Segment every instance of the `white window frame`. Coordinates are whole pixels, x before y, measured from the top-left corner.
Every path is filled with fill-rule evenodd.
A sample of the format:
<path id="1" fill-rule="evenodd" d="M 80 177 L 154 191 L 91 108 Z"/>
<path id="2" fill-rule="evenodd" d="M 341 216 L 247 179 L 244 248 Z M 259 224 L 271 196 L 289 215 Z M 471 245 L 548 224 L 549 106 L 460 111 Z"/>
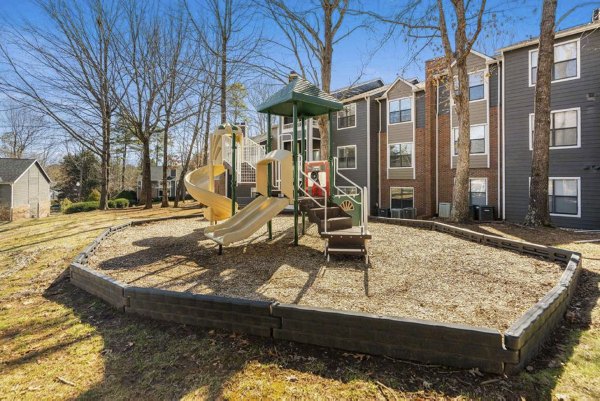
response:
<path id="1" fill-rule="evenodd" d="M 471 100 L 469 97 L 469 103 L 474 103 L 484 101 L 486 101 L 488 97 L 488 84 L 487 69 L 482 69 L 480 70 L 472 71 L 468 73 L 469 76 L 473 74 L 482 74 L 483 76 L 483 90 L 484 94 L 483 98 L 479 99 Z M 456 90 L 457 82 L 459 77 L 455 75 L 453 78 L 453 83 L 452 90 Z M 470 91 L 470 86 L 466 89 Z M 450 96 L 453 100 L 453 97 L 451 93 Z"/>
<path id="2" fill-rule="evenodd" d="M 577 180 L 577 204 L 578 212 L 576 215 L 572 214 L 550 213 L 551 216 L 562 217 L 581 218 L 581 177 L 547 177 L 551 180 Z"/>
<path id="3" fill-rule="evenodd" d="M 485 205 L 489 205 L 489 185 L 488 178 L 484 177 L 469 177 L 469 188 L 468 192 L 469 198 L 469 202 L 470 204 L 471 196 L 471 180 L 484 180 L 485 182 Z"/>
<path id="4" fill-rule="evenodd" d="M 391 126 L 396 125 L 412 123 L 415 119 L 415 103 L 414 96 L 410 96 L 406 97 L 398 98 L 388 100 L 387 111 L 386 117 L 388 126 L 393 125 Z M 395 123 L 390 123 L 389 114 L 390 116 L 390 104 L 393 102 L 399 102 L 401 105 L 401 101 L 406 99 L 410 99 L 411 105 L 411 120 L 407 121 L 402 121 Z M 401 108 L 400 111 L 401 113 Z"/>
<path id="5" fill-rule="evenodd" d="M 337 196 L 357 196 L 358 194 L 358 188 L 353 186 L 336 186 L 337 189 L 340 189 L 344 191 L 344 192 L 349 195 L 339 194 L 335 195 Z M 355 191 L 355 193 L 349 193 L 349 191 L 350 189 L 350 192 Z"/>
<path id="6" fill-rule="evenodd" d="M 343 130 L 347 129 L 356 128 L 357 124 L 357 111 L 356 102 L 352 102 L 354 103 L 349 103 L 344 105 L 344 107 L 347 106 L 353 106 L 354 110 L 354 113 L 355 121 L 353 126 L 350 126 L 341 128 L 339 127 L 339 123 L 340 113 L 344 110 L 336 112 L 336 129 L 339 130 Z"/>
<path id="7" fill-rule="evenodd" d="M 387 146 L 387 166 L 388 170 L 410 169 L 413 169 L 415 165 L 415 151 L 414 142 L 397 142 L 393 143 L 388 143 Z M 410 143 L 411 147 L 411 166 L 397 167 L 391 167 L 390 164 L 390 147 L 396 145 L 405 145 Z"/>
<path id="8" fill-rule="evenodd" d="M 484 153 L 470 153 L 470 156 L 487 156 L 489 153 L 489 136 L 488 123 L 482 124 L 474 124 L 470 126 L 470 130 L 469 135 L 473 127 L 482 126 L 484 127 L 485 151 Z M 460 127 L 452 127 L 451 130 L 450 141 L 451 139 L 451 157 L 459 157 L 455 154 L 454 139 L 454 130 Z"/>
<path id="9" fill-rule="evenodd" d="M 414 187 L 404 186 L 392 186 L 390 187 L 389 196 L 389 208 L 392 209 L 392 190 L 395 189 L 401 189 L 399 190 L 406 189 L 411 189 L 413 193 L 413 206 L 411 207 L 415 208 L 415 189 Z"/>
<path id="10" fill-rule="evenodd" d="M 563 82 L 578 79 L 580 78 L 581 62 L 581 53 L 580 38 L 564 41 L 554 44 L 554 47 L 574 42 L 578 43 L 577 44 L 577 76 L 561 79 L 556 79 L 551 81 L 552 83 L 559 82 Z M 539 44 L 536 48 L 529 50 L 528 55 L 528 81 L 529 87 L 533 87 L 537 84 L 532 83 L 532 77 L 531 70 L 532 66 L 531 63 L 531 59 L 532 53 L 539 50 Z M 539 52 L 537 57 L 539 58 Z M 552 67 L 554 69 L 554 63 Z M 539 59 L 538 63 L 539 65 Z"/>
<path id="11" fill-rule="evenodd" d="M 560 112 L 577 111 L 577 144 L 568 146 L 550 146 L 549 149 L 570 149 L 581 148 L 581 107 L 577 107 L 573 108 L 555 110 L 551 110 L 551 114 Z M 533 127 L 534 121 L 532 121 L 534 117 L 535 113 L 529 113 L 529 150 L 532 151 L 533 149 Z"/>
<path id="12" fill-rule="evenodd" d="M 338 169 L 341 170 L 356 170 L 358 167 L 358 158 L 357 147 L 354 143 L 353 145 L 345 145 L 337 146 L 336 150 L 336 154 L 338 159 Z M 354 148 L 355 158 L 355 167 L 349 167 L 351 168 L 343 167 L 345 168 L 339 167 L 339 150 L 345 148 L 350 148 L 352 147 Z"/>

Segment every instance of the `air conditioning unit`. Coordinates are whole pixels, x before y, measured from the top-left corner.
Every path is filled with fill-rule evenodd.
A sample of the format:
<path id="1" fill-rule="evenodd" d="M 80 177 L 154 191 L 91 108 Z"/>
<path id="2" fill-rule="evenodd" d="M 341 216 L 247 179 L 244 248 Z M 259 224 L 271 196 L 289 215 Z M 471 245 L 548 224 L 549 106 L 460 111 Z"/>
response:
<path id="1" fill-rule="evenodd" d="M 403 215 L 403 209 L 391 209 L 391 217 L 394 218 L 404 218 Z"/>
<path id="2" fill-rule="evenodd" d="M 402 218 L 407 219 L 415 219 L 417 214 L 417 212 L 416 208 L 403 208 L 405 209 L 401 209 L 401 214 Z"/>
<path id="3" fill-rule="evenodd" d="M 449 218 L 451 214 L 451 211 L 452 207 L 451 203 L 444 203 L 440 202 L 438 206 L 438 216 L 441 218 Z"/>

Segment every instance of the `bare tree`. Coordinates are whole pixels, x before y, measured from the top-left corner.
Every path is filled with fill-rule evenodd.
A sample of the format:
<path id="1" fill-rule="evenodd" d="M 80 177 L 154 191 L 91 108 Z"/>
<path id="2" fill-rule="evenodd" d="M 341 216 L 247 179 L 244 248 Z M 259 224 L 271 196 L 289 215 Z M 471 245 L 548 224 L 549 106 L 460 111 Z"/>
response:
<path id="1" fill-rule="evenodd" d="M 193 49 L 190 34 L 190 24 L 187 13 L 178 12 L 171 15 L 162 30 L 162 39 L 161 43 L 163 47 L 160 53 L 161 60 L 159 64 L 162 76 L 166 77 L 166 84 L 161 93 L 161 100 L 164 104 L 164 127 L 162 131 L 163 136 L 162 189 L 163 193 L 161 207 L 168 207 L 168 174 L 170 129 L 188 118 L 192 114 L 187 106 L 186 97 L 190 95 L 191 89 L 195 84 L 198 77 L 197 65 L 199 61 L 196 56 L 198 52 Z"/>
<path id="2" fill-rule="evenodd" d="M 161 130 L 160 124 L 163 120 L 165 103 L 161 102 L 161 95 L 168 82 L 168 78 L 158 66 L 161 55 L 161 24 L 157 16 L 159 12 L 146 3 L 126 2 L 123 8 L 125 16 L 124 31 L 118 53 L 123 66 L 119 71 L 119 86 L 123 91 L 123 95 L 119 104 L 119 114 L 141 143 L 142 151 L 142 192 L 140 203 L 144 204 L 146 209 L 152 208 L 152 186 L 151 173 L 150 142 L 153 134 Z"/>
<path id="3" fill-rule="evenodd" d="M 452 83 L 456 82 L 455 89 L 451 91 L 457 116 L 459 132 L 457 143 L 458 158 L 456 167 L 455 180 L 453 190 L 453 204 L 451 220 L 457 222 L 466 222 L 469 218 L 469 186 L 470 152 L 471 148 L 470 137 L 469 86 L 467 64 L 467 59 L 483 25 L 483 17 L 486 5 L 486 0 L 482 0 L 475 13 L 475 25 L 469 36 L 468 31 L 469 10 L 466 8 L 464 0 L 452 0 L 456 23 L 454 30 L 454 49 L 449 38 L 449 32 L 442 0 L 437 0 L 439 16 L 439 29 L 444 50 L 444 54 L 448 75 Z M 454 80 L 454 72 L 457 76 L 457 81 Z"/>
<path id="4" fill-rule="evenodd" d="M 311 1 L 307 7 L 297 8 L 291 8 L 288 3 L 281 0 L 267 0 L 265 7 L 266 12 L 283 33 L 288 42 L 287 47 L 293 54 L 300 71 L 301 75 L 314 82 L 327 92 L 331 92 L 331 77 L 334 46 L 346 38 L 354 32 L 364 26 L 361 22 L 341 31 L 347 13 L 349 9 L 349 0 L 321 0 L 317 2 Z M 321 156 L 328 156 L 328 120 L 326 116 L 322 116 L 318 119 L 321 141 Z"/>
<path id="5" fill-rule="evenodd" d="M 528 213 L 525 218 L 525 225 L 535 226 L 550 225 L 551 221 L 548 206 L 548 191 L 549 181 L 548 177 L 549 161 L 550 131 L 551 126 L 550 121 L 551 88 L 552 70 L 554 63 L 554 41 L 557 0 L 544 0 L 543 4 L 538 52 L 538 60 L 536 77 L 534 121 L 533 152 L 532 158 Z"/>
<path id="6" fill-rule="evenodd" d="M 236 81 L 242 81 L 241 77 L 252 67 L 257 65 L 250 61 L 257 56 L 257 50 L 261 44 L 262 33 L 254 27 L 252 16 L 254 12 L 251 3 L 243 0 L 207 0 L 203 2 L 196 2 L 199 15 L 194 15 L 188 3 L 188 12 L 193 16 L 192 20 L 201 39 L 201 43 L 209 52 L 211 56 L 217 58 L 219 69 L 219 79 L 218 84 L 219 92 L 220 120 L 222 124 L 227 121 L 227 90 L 229 82 Z"/>
<path id="7" fill-rule="evenodd" d="M 0 91 L 13 100 L 25 103 L 36 111 L 49 117 L 57 127 L 63 130 L 87 149 L 99 156 L 101 160 L 101 190 L 100 209 L 107 209 L 110 154 L 111 120 L 117 104 L 114 97 L 115 92 L 112 85 L 117 68 L 113 50 L 115 26 L 118 18 L 118 3 L 110 0 L 89 0 L 68 4 L 60 0 L 39 0 L 35 3 L 51 22 L 50 27 L 42 27 L 35 22 L 27 22 L 23 27 L 12 27 L 10 31 L 11 43 L 0 43 L 0 56 L 9 73 L 0 77 Z M 25 54 L 30 56 L 22 60 L 14 54 Z"/>
<path id="8" fill-rule="evenodd" d="M 1 126 L 6 132 L 0 134 L 0 153 L 3 157 L 16 158 L 22 158 L 32 150 L 32 148 L 37 142 L 43 140 L 42 135 L 45 124 L 43 116 L 17 103 L 12 102 L 6 105 L 4 112 L 4 125 Z"/>

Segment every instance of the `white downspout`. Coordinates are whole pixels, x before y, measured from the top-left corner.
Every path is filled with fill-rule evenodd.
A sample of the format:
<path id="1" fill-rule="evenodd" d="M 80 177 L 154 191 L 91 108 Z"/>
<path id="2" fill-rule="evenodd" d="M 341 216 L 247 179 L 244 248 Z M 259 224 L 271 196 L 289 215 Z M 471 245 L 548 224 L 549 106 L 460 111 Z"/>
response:
<path id="1" fill-rule="evenodd" d="M 382 186 L 381 179 L 381 143 L 380 145 L 381 139 L 381 104 L 380 99 L 376 99 L 378 106 L 378 126 L 379 126 L 377 139 L 378 145 L 378 153 L 379 159 L 377 168 L 378 170 L 378 182 L 379 186 L 378 191 L 378 208 L 382 208 L 381 203 L 381 190 Z"/>
<path id="2" fill-rule="evenodd" d="M 435 206 L 436 214 L 439 214 L 439 105 L 440 101 L 439 96 L 439 80 L 436 83 L 436 152 L 435 163 L 436 167 L 435 196 L 436 202 Z"/>
<path id="3" fill-rule="evenodd" d="M 506 189 L 505 191 L 506 182 L 505 175 L 506 175 L 505 164 L 506 166 L 505 157 L 505 109 L 506 105 L 505 100 L 505 83 L 504 52 L 501 53 L 502 65 L 502 123 L 502 219 L 505 220 L 506 218 Z"/>
<path id="4" fill-rule="evenodd" d="M 501 168 L 500 164 L 501 154 L 501 140 L 500 138 L 501 134 L 500 130 L 501 120 L 500 113 L 497 112 L 497 136 L 498 140 L 497 147 L 497 174 L 498 172 L 497 183 L 498 204 L 500 207 L 500 199 L 502 198 L 501 177 Z M 501 86 L 500 79 L 501 81 L 500 73 L 501 63 L 498 59 L 497 66 L 497 73 L 498 79 L 497 88 L 498 92 L 497 97 L 497 108 L 499 107 L 503 107 L 503 103 L 501 106 Z M 503 207 L 502 210 L 503 213 Z"/>
<path id="5" fill-rule="evenodd" d="M 367 197 L 369 197 L 371 192 L 371 175 L 370 160 L 371 156 L 370 151 L 370 138 L 371 134 L 370 129 L 370 96 L 366 98 L 367 106 Z M 370 210 L 363 211 L 367 217 L 370 215 Z M 369 203 L 362 199 L 363 207 Z"/>

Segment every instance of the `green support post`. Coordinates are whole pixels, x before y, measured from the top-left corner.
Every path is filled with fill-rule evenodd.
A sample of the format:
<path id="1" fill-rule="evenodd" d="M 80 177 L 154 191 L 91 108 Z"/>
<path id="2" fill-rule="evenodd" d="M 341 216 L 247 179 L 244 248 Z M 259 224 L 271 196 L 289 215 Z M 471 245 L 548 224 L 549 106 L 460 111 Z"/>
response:
<path id="1" fill-rule="evenodd" d="M 237 177 L 236 174 L 236 135 L 232 126 L 232 168 L 231 191 L 232 196 L 231 213 L 234 217 L 236 210 L 235 211 L 236 198 Z"/>
<path id="2" fill-rule="evenodd" d="M 334 174 L 333 167 L 333 143 L 332 139 L 333 135 L 332 136 L 333 125 L 331 109 L 328 113 L 328 126 L 329 124 L 328 133 L 328 152 L 329 174 L 329 187 L 330 193 L 328 194 L 328 198 L 332 199 L 333 183 Z M 324 200 L 327 202 L 329 199 Z"/>
<path id="3" fill-rule="evenodd" d="M 301 171 L 304 171 L 304 163 L 306 163 L 306 136 L 305 117 L 303 115 L 301 119 L 302 139 L 301 137 L 301 151 L 303 163 L 300 167 Z M 305 235 L 305 212 L 302 212 L 302 234 Z M 305 181 L 304 177 L 302 179 L 301 185 L 304 190 L 306 190 Z"/>
<path id="4" fill-rule="evenodd" d="M 271 134 L 271 114 L 269 111 L 267 114 L 267 137 L 266 150 L 267 154 L 272 151 Z M 272 181 L 271 183 L 272 177 L 272 166 L 270 162 L 267 167 L 267 171 L 268 175 L 267 180 L 267 196 L 271 198 Z M 268 237 L 270 241 L 272 238 L 272 220 L 267 223 Z"/>
<path id="5" fill-rule="evenodd" d="M 298 139 L 297 109 L 297 105 L 294 101 L 293 106 L 293 138 L 292 142 L 293 164 L 293 172 L 294 194 L 294 245 L 298 246 L 298 165 L 297 161 L 298 151 L 297 143 Z"/>

